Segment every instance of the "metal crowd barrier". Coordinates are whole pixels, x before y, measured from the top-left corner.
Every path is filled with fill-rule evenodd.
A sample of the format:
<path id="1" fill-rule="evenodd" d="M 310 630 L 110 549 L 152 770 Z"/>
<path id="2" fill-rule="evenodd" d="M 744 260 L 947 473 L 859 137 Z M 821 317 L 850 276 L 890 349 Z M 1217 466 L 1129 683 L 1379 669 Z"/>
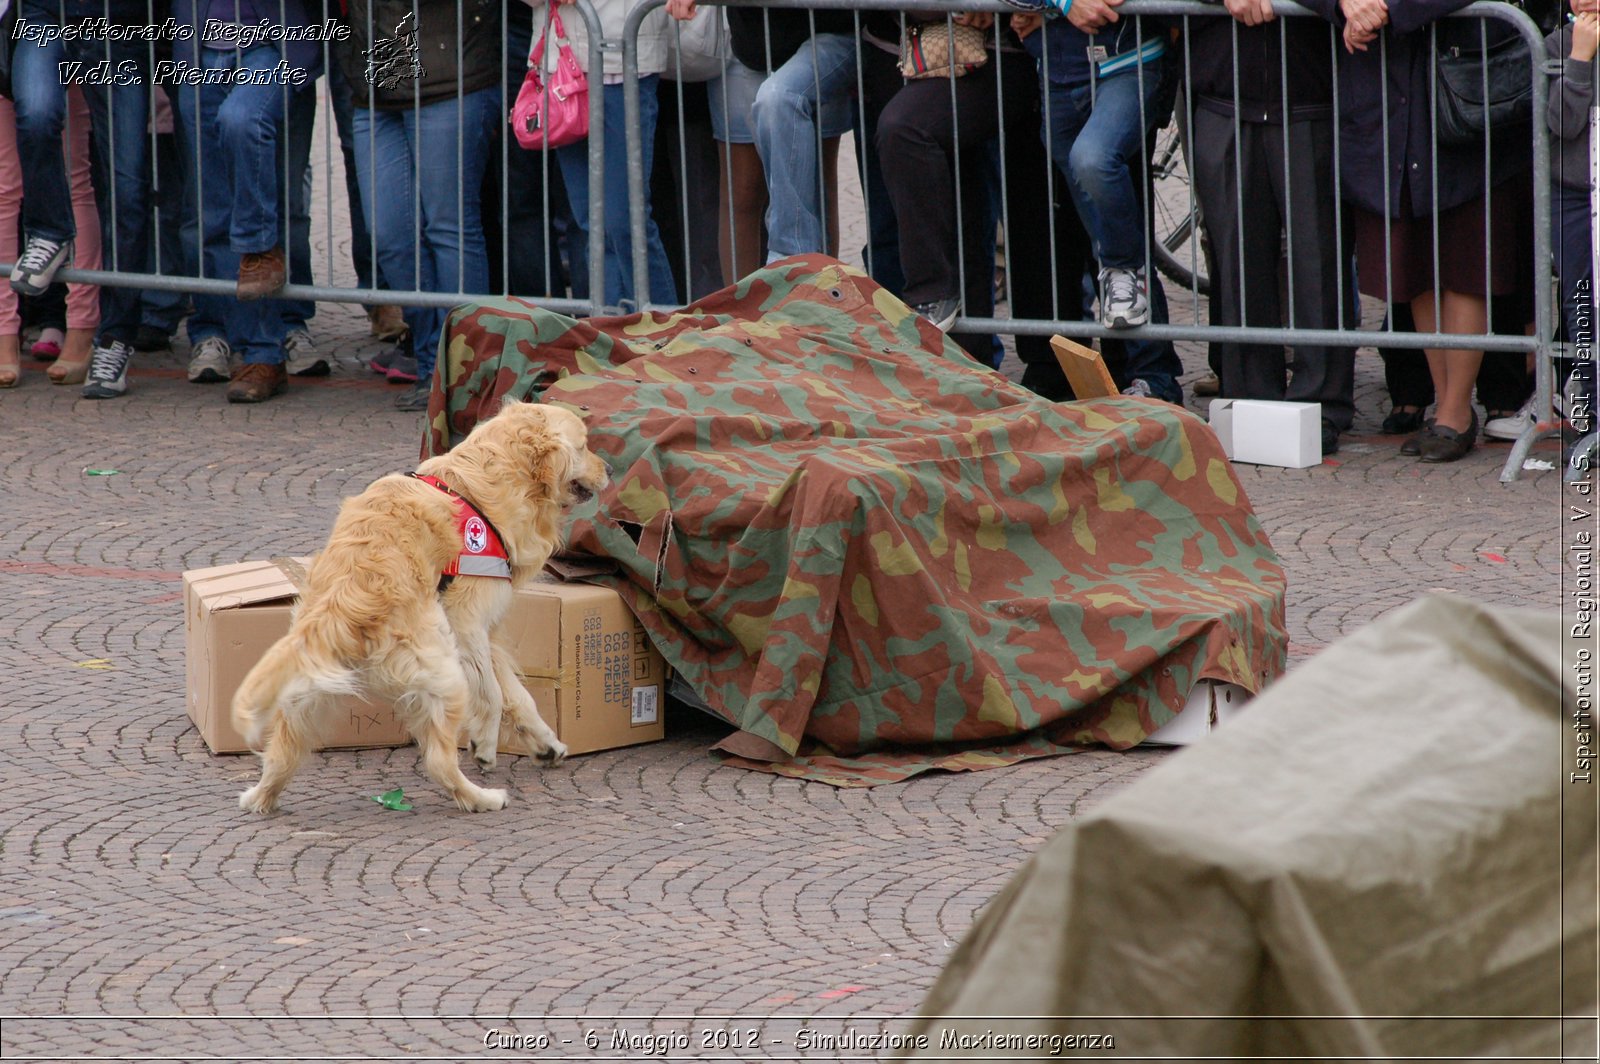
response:
<path id="1" fill-rule="evenodd" d="M 1201 323 L 1198 306 L 1204 294 L 1204 265 L 1197 204 L 1192 187 L 1173 204 L 1165 188 L 1153 191 L 1151 177 L 1184 179 L 1185 137 L 1192 126 L 1195 104 L 1191 94 L 1180 91 L 1172 127 L 1157 144 L 1155 156 L 1145 160 L 1144 205 L 1146 219 L 1145 268 L 1150 277 L 1159 269 L 1185 281 L 1194 309 L 1190 321 L 1153 324 L 1112 332 L 1076 313 L 1064 315 L 1056 302 L 1050 318 L 962 315 L 954 329 L 967 333 L 1212 342 L 1217 341 L 1272 345 L 1382 346 L 1400 349 L 1459 348 L 1534 354 L 1537 410 L 1549 412 L 1554 391 L 1554 314 L 1551 287 L 1545 282 L 1551 257 L 1550 224 L 1550 144 L 1543 117 L 1548 97 L 1542 38 L 1534 22 L 1518 8 L 1502 3 L 1478 0 L 1447 17 L 1504 22 L 1527 43 L 1534 56 L 1531 91 L 1535 118 L 1531 135 L 1534 275 L 1532 335 L 1493 332 L 1493 319 L 1483 334 L 1414 333 L 1396 330 L 1391 322 L 1381 332 L 1360 329 L 1353 290 L 1348 294 L 1353 314 L 1336 329 L 1309 329 L 1296 324 L 1292 299 L 1287 302 L 1287 322 L 1281 327 L 1252 326 L 1220 327 Z M 588 238 L 582 263 L 572 254 L 566 263 L 575 291 L 512 292 L 536 298 L 551 309 L 578 315 L 613 312 L 621 308 L 606 306 L 604 251 L 605 102 L 599 75 L 605 54 L 620 52 L 623 63 L 624 122 L 627 138 L 626 166 L 631 214 L 633 273 L 638 290 L 649 292 L 645 237 L 645 211 L 683 210 L 688 230 L 687 203 L 703 191 L 691 188 L 686 168 L 677 175 L 680 203 L 649 205 L 640 122 L 639 32 L 647 17 L 666 0 L 642 0 L 630 11 L 620 37 L 606 39 L 591 0 L 578 0 L 564 12 L 576 12 L 588 28 L 588 54 L 591 84 L 588 149 Z M 737 6 L 767 8 L 801 7 L 817 11 L 855 11 L 858 31 L 862 12 L 916 10 L 919 14 L 987 11 L 997 15 L 990 37 L 997 46 L 1004 17 L 1017 9 L 992 0 L 740 0 Z M 447 307 L 508 293 L 422 291 L 401 281 L 385 289 L 290 283 L 277 296 L 286 299 Z M 96 271 L 66 270 L 59 275 L 66 280 L 154 290 L 232 295 L 234 278 L 195 276 L 165 268 L 157 248 L 154 272 L 123 268 Z M 1120 16 L 1156 16 L 1181 22 L 1182 84 L 1188 85 L 1192 73 L 1187 34 L 1192 19 L 1230 17 L 1221 4 L 1179 0 L 1128 0 L 1118 9 Z M 521 151 L 502 125 L 499 154 L 501 201 L 484 205 L 484 227 L 499 226 L 502 276 L 509 276 L 509 247 L 519 235 L 511 231 L 506 192 L 511 152 Z M 326 123 L 323 131 L 322 170 L 329 189 L 324 214 L 330 219 L 324 277 L 335 272 L 333 249 L 340 241 L 332 231 L 333 139 Z M 1006 248 L 1011 247 L 1011 206 L 1006 199 L 1006 122 L 999 122 L 999 225 Z M 546 278 L 559 274 L 549 242 L 553 224 L 548 182 L 554 165 L 546 152 L 541 159 L 546 182 L 543 216 Z M 1500 478 L 1514 481 L 1539 433 L 1535 427 L 1514 443 Z M 506 72 L 502 112 L 509 111 L 518 86 L 511 73 L 518 66 L 502 33 L 501 69 Z M 1329 45 L 1334 63 L 1333 128 L 1336 154 L 1339 137 L 1338 34 L 1329 27 Z M 1318 17 L 1295 3 L 1273 0 L 1281 46 L 1287 18 Z M 859 154 L 873 149 L 861 143 L 866 106 L 857 92 L 856 150 Z M 1337 280 L 1341 309 L 1347 301 L 1346 284 L 1353 284 L 1347 270 L 1341 270 Z M 967 287 L 965 247 L 958 248 L 956 259 L 963 293 Z M 687 287 L 694 272 L 685 238 L 682 283 Z M 1001 78 L 1000 63 L 993 63 L 967 76 Z M 1285 115 L 1290 108 L 1286 67 L 1278 85 Z M 1007 264 L 1004 302 L 1010 305 L 1015 264 Z M 1052 293 L 1061 290 L 1053 249 L 1049 264 Z M 1438 306 L 1438 229 L 1434 226 L 1435 302 Z M 1485 173 L 1489 170 L 1495 146 L 1487 134 L 1484 143 Z M 663 79 L 659 92 L 682 94 L 682 86 Z M 1159 227 L 1149 221 L 1165 206 L 1170 219 Z M 325 68 L 337 61 L 329 44 L 322 45 Z M 285 187 L 291 179 L 287 150 L 281 157 Z M 326 80 L 321 88 L 324 112 L 332 117 Z M 508 16 L 519 0 L 502 0 L 502 20 Z M 156 229 L 176 223 L 156 210 Z M 1338 260 L 1347 266 L 1354 249 L 1343 245 Z M 1274 271 L 1267 271 L 1256 283 L 1278 283 Z M 957 162 L 957 211 L 961 210 L 960 166 Z M 153 158 L 157 133 L 153 123 L 148 131 Z M 1294 286 L 1294 255 L 1290 254 L 1288 285 Z M 957 214 L 957 240 L 964 241 L 965 227 Z M 329 18 L 333 0 L 322 0 L 322 15 Z M 202 170 L 192 176 L 198 188 L 208 177 Z M 458 1 L 457 60 L 462 56 Z M 1235 100 L 1239 99 L 1238 65 L 1234 63 Z M 1382 134 L 1388 142 L 1388 115 L 1385 106 Z M 1432 162 L 1436 179 L 1439 158 L 1435 142 Z M 118 249 L 107 248 L 107 258 L 119 262 Z M 1291 220 L 1286 236 L 1292 249 L 1295 236 Z M 818 194 L 824 201 L 836 192 L 822 187 Z M 1236 107 L 1233 118 L 1237 143 L 1240 117 Z M 1135 33 L 1143 34 L 1143 21 L 1135 18 Z M 588 285 L 577 284 L 581 265 Z M 1247 279 L 1241 270 L 1241 304 Z M 1043 264 L 1027 263 L 1022 267 L 1035 270 Z M 667 31 L 677 33 L 679 24 L 671 23 Z M 1005 107 L 1004 91 L 998 93 L 1001 108 Z M 875 263 L 867 261 L 868 273 L 875 272 Z M 1340 182 L 1336 155 L 1334 180 Z M 1049 206 L 1053 228 L 1055 204 Z M 376 276 L 376 250 L 371 265 Z M 1141 64 L 1137 77 L 1146 77 Z M 575 294 L 586 287 L 587 297 Z"/>

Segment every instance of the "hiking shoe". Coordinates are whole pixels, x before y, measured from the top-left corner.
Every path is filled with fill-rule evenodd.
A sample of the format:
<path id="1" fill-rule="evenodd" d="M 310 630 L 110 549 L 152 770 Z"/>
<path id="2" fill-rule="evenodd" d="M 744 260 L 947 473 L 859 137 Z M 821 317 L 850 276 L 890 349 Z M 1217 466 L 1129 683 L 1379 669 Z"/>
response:
<path id="1" fill-rule="evenodd" d="M 395 398 L 394 405 L 397 410 L 404 411 L 426 411 L 428 408 L 431 390 L 431 385 L 427 382 L 418 382 Z"/>
<path id="2" fill-rule="evenodd" d="M 10 274 L 10 284 L 13 290 L 21 295 L 36 296 L 44 294 L 51 284 L 57 271 L 71 262 L 73 251 L 73 241 L 69 239 L 58 243 L 41 237 L 29 237 Z"/>
<path id="3" fill-rule="evenodd" d="M 282 343 L 282 347 L 285 354 L 285 366 L 288 373 L 295 376 L 308 377 L 321 377 L 330 375 L 330 364 L 315 346 L 307 330 L 303 329 L 289 330 Z"/>
<path id="4" fill-rule="evenodd" d="M 230 378 L 230 359 L 232 353 L 228 344 L 222 337 L 213 335 L 201 339 L 192 349 L 187 372 L 188 380 L 192 383 L 216 383 L 226 381 Z"/>
<path id="5" fill-rule="evenodd" d="M 242 301 L 258 300 L 275 292 L 283 287 L 287 279 L 284 253 L 281 247 L 275 247 L 265 252 L 244 254 L 241 259 L 236 292 L 236 298 Z"/>
<path id="6" fill-rule="evenodd" d="M 86 380 L 81 393 L 85 399 L 106 399 L 118 397 L 126 393 L 128 387 L 127 376 L 134 350 L 127 342 L 118 340 L 94 348 Z"/>
<path id="7" fill-rule="evenodd" d="M 1101 303 L 1101 320 L 1104 327 L 1110 329 L 1132 328 L 1145 324 L 1149 317 L 1147 283 L 1143 271 L 1106 267 L 1098 275 Z"/>
<path id="8" fill-rule="evenodd" d="M 916 304 L 912 308 L 917 314 L 930 322 L 941 332 L 948 332 L 959 313 L 960 307 L 959 301 L 953 297 Z"/>
<path id="9" fill-rule="evenodd" d="M 1506 441 L 1515 441 L 1534 426 L 1539 419 L 1536 412 L 1537 392 L 1536 390 L 1514 414 L 1488 420 L 1483 427 L 1484 437 Z"/>
<path id="10" fill-rule="evenodd" d="M 232 376 L 226 395 L 228 403 L 259 403 L 287 391 L 287 372 L 283 363 L 246 363 Z"/>
<path id="11" fill-rule="evenodd" d="M 390 361 L 386 371 L 386 376 L 390 383 L 399 384 L 413 384 L 418 381 L 419 376 L 417 360 L 412 356 L 400 353 Z"/>

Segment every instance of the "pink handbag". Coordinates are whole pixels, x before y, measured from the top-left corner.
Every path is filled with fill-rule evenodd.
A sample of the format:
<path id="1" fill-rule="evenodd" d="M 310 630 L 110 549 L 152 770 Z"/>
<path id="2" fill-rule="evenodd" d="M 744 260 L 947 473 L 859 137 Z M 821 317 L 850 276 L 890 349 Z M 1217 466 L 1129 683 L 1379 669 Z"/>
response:
<path id="1" fill-rule="evenodd" d="M 546 24 L 529 57 L 529 67 L 511 112 L 510 121 L 519 144 L 526 149 L 556 148 L 584 139 L 589 134 L 589 101 L 586 75 L 577 63 L 565 34 L 554 1 L 548 9 Z M 543 68 L 544 48 L 553 25 L 559 53 L 556 68 L 546 86 Z"/>

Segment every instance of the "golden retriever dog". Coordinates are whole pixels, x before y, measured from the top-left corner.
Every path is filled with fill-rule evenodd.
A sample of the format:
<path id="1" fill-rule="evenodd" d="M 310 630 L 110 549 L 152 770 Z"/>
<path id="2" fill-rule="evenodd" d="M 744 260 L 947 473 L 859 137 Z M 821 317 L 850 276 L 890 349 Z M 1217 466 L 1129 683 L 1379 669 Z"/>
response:
<path id="1" fill-rule="evenodd" d="M 235 726 L 264 760 L 262 779 L 238 797 L 241 809 L 269 813 L 305 754 L 316 748 L 321 727 L 341 694 L 368 694 L 393 701 L 396 714 L 420 748 L 424 771 L 468 811 L 499 810 L 508 802 L 506 790 L 476 787 L 460 771 L 457 740 L 464 734 L 474 758 L 486 769 L 494 766 L 502 715 L 528 740 L 531 749 L 552 764 L 562 761 L 567 749 L 540 717 L 508 654 L 492 639 L 518 587 L 535 578 L 558 545 L 564 510 L 601 490 L 609 481 L 603 461 L 587 449 L 587 430 L 579 416 L 557 406 L 514 402 L 478 426 L 452 451 L 424 462 L 415 474 L 386 476 L 342 504 L 328 543 L 311 563 L 289 630 L 247 675 L 232 701 Z M 467 554 L 494 546 L 486 532 L 497 534 L 509 564 Z M 499 568 L 501 575 L 465 575 L 486 565 Z"/>

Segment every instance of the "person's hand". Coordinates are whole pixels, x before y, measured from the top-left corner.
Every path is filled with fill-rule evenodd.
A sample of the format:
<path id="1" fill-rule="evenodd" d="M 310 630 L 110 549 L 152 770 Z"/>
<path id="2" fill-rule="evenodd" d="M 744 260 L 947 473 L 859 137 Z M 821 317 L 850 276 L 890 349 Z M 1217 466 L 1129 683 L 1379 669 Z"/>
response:
<path id="1" fill-rule="evenodd" d="M 1237 20 L 1247 26 L 1254 26 L 1271 22 L 1276 17 L 1269 0 L 1224 0 L 1226 9 Z"/>
<path id="2" fill-rule="evenodd" d="M 1387 3 L 1383 0 L 1340 0 L 1340 7 L 1346 21 L 1347 28 L 1352 27 L 1359 32 L 1357 36 L 1364 36 L 1363 43 L 1370 41 L 1382 27 L 1388 23 Z M 1350 44 L 1350 37 L 1347 32 L 1346 40 L 1347 48 Z"/>
<path id="3" fill-rule="evenodd" d="M 1123 0 L 1073 0 L 1067 11 L 1067 18 L 1077 28 L 1088 33 L 1094 33 L 1108 24 L 1119 21 L 1119 16 L 1115 9 Z"/>
<path id="4" fill-rule="evenodd" d="M 1365 52 L 1369 44 L 1377 38 L 1377 31 L 1363 31 L 1356 29 L 1352 24 L 1347 23 L 1343 32 L 1343 40 L 1348 52 L 1352 54 L 1356 52 Z"/>
<path id="5" fill-rule="evenodd" d="M 695 16 L 697 5 L 697 0 L 666 0 L 665 8 L 668 14 L 673 18 L 680 21 L 687 21 Z"/>
<path id="6" fill-rule="evenodd" d="M 1011 15 L 1010 26 L 1019 39 L 1025 39 L 1043 25 L 1043 18 L 1041 14 L 1029 12 L 1019 12 Z"/>
<path id="7" fill-rule="evenodd" d="M 986 31 L 994 24 L 994 12 L 968 12 L 955 15 L 952 21 L 957 25 L 963 25 Z"/>
<path id="8" fill-rule="evenodd" d="M 1576 16 L 1573 23 L 1571 58 L 1582 61 L 1592 61 L 1600 47 L 1600 15 L 1593 12 L 1584 12 Z"/>

